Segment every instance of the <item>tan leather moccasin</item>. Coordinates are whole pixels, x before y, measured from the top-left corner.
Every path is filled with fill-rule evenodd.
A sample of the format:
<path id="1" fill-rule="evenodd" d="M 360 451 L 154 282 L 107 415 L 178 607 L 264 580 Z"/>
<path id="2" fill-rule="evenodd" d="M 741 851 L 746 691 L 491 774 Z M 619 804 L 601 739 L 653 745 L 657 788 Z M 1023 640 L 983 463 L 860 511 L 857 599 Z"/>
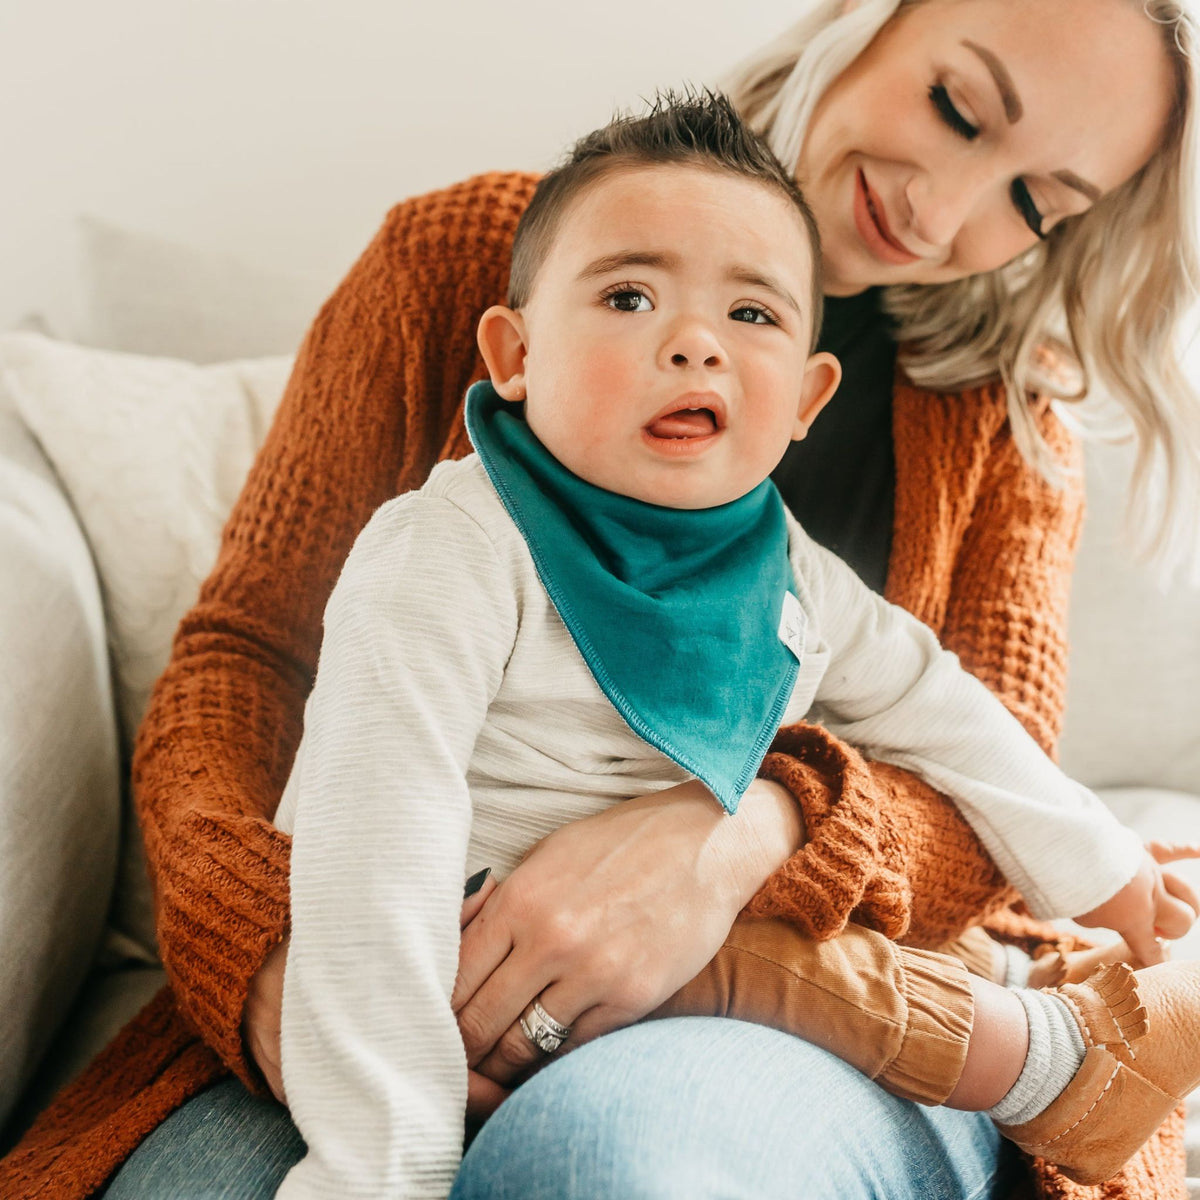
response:
<path id="1" fill-rule="evenodd" d="M 1024 1150 L 1056 1164 L 1065 1175 L 1082 1184 L 1098 1184 L 1112 1178 L 1188 1094 L 1200 1085 L 1200 962 L 1169 962 L 1134 972 L 1125 962 L 1105 966 L 1084 982 L 1049 989 L 1069 1005 L 1079 1025 L 1087 1052 L 1079 1072 L 1057 1100 L 1031 1121 L 1015 1126 L 998 1125 L 1001 1133 Z"/>

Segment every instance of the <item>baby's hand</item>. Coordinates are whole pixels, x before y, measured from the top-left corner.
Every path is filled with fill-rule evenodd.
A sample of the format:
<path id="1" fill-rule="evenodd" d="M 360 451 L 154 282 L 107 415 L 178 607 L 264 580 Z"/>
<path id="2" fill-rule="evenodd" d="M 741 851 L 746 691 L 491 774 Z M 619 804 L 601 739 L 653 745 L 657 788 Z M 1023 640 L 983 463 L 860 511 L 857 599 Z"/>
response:
<path id="1" fill-rule="evenodd" d="M 1200 899 L 1184 880 L 1161 869 L 1163 863 L 1200 858 L 1200 845 L 1168 845 L 1152 842 L 1147 844 L 1145 857 L 1135 877 L 1109 900 L 1089 912 L 1075 918 L 1080 925 L 1113 929 L 1122 935 L 1133 954 L 1136 966 L 1148 966 L 1164 961 L 1166 955 L 1161 940 L 1179 938 L 1188 932 L 1200 914 Z"/>

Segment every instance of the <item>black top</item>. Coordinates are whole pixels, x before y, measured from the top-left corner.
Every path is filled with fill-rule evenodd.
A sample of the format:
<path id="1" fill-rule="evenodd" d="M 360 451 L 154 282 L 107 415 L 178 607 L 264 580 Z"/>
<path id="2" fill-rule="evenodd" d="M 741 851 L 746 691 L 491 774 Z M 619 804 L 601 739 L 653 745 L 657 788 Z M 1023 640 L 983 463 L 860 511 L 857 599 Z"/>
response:
<path id="1" fill-rule="evenodd" d="M 895 467 L 891 420 L 896 347 L 890 321 L 881 308 L 878 288 L 850 297 L 827 297 L 819 349 L 837 355 L 844 373 L 839 388 L 803 441 L 792 443 L 772 476 L 786 503 L 812 538 L 844 559 L 872 589 L 882 593 L 886 579 L 894 515 Z"/>

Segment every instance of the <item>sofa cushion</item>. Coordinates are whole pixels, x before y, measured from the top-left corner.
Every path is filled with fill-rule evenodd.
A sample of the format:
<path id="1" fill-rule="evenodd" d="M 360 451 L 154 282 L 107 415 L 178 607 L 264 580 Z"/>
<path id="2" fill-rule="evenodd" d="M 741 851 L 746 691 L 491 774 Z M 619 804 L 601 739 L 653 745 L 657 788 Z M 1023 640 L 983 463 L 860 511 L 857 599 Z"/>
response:
<path id="1" fill-rule="evenodd" d="M 132 353 L 173 357 L 203 364 L 294 352 L 317 310 L 338 280 L 315 273 L 269 271 L 231 256 L 212 253 L 172 240 L 130 230 L 89 216 L 82 219 L 83 274 L 88 300 L 90 327 L 88 341 L 105 348 Z"/>
<path id="2" fill-rule="evenodd" d="M 1087 514 L 1073 582 L 1069 628 L 1069 666 L 1066 717 L 1060 756 L 1066 771 L 1092 788 L 1150 786 L 1200 794 L 1200 587 L 1180 578 L 1166 584 L 1152 570 L 1136 561 L 1124 539 L 1125 500 L 1133 447 L 1092 441 L 1086 448 Z"/>
<path id="3" fill-rule="evenodd" d="M 62 343 L 31 333 L 0 334 L 0 365 L 19 415 L 41 444 L 86 534 L 100 580 L 112 660 L 121 741 L 126 762 L 152 686 L 166 664 L 174 631 L 216 558 L 222 527 L 272 416 L 290 369 L 290 359 L 276 358 L 203 367 L 184 362 L 100 351 Z M 143 957 L 152 957 L 155 942 L 152 904 L 135 820 L 128 812 L 113 925 Z"/>
<path id="4" fill-rule="evenodd" d="M 0 375 L 0 666 L 0 944 L 0 1125 L 24 1086 L 68 1008 L 97 949 L 112 889 L 120 814 L 118 752 L 100 596 L 88 548 L 51 469 L 14 412 L 4 372 Z"/>

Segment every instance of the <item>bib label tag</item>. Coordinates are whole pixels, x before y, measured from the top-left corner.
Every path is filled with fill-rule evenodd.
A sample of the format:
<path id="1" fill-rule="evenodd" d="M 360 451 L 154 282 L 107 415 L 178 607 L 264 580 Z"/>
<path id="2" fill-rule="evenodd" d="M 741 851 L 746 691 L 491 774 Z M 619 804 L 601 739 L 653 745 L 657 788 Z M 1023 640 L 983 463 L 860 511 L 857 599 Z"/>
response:
<path id="1" fill-rule="evenodd" d="M 780 639 L 794 655 L 799 663 L 803 664 L 806 630 L 808 621 L 807 616 L 797 598 L 792 592 L 788 591 L 784 596 L 778 634 Z"/>

